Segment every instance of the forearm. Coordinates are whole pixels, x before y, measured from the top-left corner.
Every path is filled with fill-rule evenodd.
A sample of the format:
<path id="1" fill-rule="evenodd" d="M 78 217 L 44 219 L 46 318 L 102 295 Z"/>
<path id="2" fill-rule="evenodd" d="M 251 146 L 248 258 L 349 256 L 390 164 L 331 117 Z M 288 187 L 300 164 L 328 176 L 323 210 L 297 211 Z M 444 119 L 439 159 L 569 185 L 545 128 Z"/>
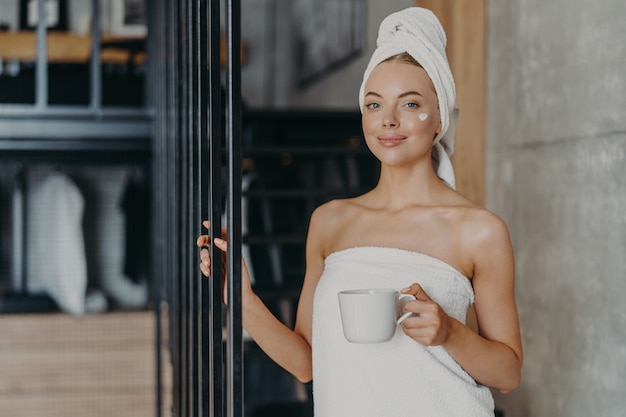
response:
<path id="1" fill-rule="evenodd" d="M 446 350 L 457 362 L 467 372 L 479 383 L 506 393 L 516 388 L 520 384 L 522 359 L 518 356 L 512 348 L 503 343 L 486 339 L 458 321 L 451 318 L 448 338 L 442 345 Z"/>
<path id="2" fill-rule="evenodd" d="M 286 326 L 272 314 L 257 295 L 250 295 L 243 304 L 243 327 L 262 350 L 274 361 L 302 382 L 309 382 L 312 378 L 312 358 L 311 347 L 304 337 Z"/>

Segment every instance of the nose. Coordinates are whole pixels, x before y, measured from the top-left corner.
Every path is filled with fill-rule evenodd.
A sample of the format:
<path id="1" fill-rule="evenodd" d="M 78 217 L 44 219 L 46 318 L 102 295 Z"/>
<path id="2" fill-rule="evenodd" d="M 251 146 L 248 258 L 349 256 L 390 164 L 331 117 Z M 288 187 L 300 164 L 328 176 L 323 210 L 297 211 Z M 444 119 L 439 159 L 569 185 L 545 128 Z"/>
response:
<path id="1" fill-rule="evenodd" d="M 383 122 L 383 127 L 398 127 L 399 123 L 394 110 L 392 109 L 388 109 L 384 111 L 383 115 L 382 124 Z"/>

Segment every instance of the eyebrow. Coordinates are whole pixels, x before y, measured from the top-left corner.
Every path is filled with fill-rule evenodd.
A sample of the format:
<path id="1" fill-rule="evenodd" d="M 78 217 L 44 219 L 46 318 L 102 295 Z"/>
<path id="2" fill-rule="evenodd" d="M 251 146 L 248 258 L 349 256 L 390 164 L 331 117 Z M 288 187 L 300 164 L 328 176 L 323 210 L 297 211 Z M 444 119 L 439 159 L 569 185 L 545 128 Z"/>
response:
<path id="1" fill-rule="evenodd" d="M 421 97 L 423 97 L 424 96 L 420 93 L 416 91 L 408 91 L 399 95 L 398 98 L 401 98 L 412 95 L 417 95 Z M 383 97 L 379 94 L 375 92 L 370 91 L 364 96 L 368 96 L 371 95 L 381 98 Z"/>

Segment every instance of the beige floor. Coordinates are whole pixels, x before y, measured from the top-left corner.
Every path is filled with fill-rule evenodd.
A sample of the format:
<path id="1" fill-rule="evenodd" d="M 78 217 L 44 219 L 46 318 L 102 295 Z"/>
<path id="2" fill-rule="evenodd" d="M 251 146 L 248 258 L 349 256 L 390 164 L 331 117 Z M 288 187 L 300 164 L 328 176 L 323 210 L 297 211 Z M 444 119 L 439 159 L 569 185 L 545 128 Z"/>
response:
<path id="1" fill-rule="evenodd" d="M 77 318 L 62 314 L 14 315 L 0 315 L 0 416 L 13 417 L 68 417 L 79 416 L 102 417 L 116 416 L 151 417 L 156 416 L 156 375 L 155 318 L 153 312 L 133 312 L 129 313 L 111 313 Z M 171 373 L 166 349 L 162 349 L 163 355 L 163 410 L 168 410 L 171 399 Z"/>

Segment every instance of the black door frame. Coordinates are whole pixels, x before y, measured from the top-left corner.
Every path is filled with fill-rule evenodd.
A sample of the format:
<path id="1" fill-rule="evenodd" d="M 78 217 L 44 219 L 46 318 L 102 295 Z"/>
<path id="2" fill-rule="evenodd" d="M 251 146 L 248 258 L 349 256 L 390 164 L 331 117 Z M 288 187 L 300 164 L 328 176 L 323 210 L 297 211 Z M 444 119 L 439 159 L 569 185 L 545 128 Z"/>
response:
<path id="1" fill-rule="evenodd" d="M 148 4 L 151 22 L 150 56 L 153 61 L 152 100 L 155 111 L 154 136 L 154 235 L 153 254 L 157 293 L 156 299 L 166 302 L 168 311 L 168 346 L 173 371 L 172 416 L 216 416 L 243 417 L 243 339 L 241 315 L 241 71 L 240 52 L 241 34 L 241 6 L 239 0 L 225 0 L 223 6 L 219 0 L 154 0 Z M 203 280 L 197 266 L 199 260 L 195 240 L 202 233 L 201 220 L 211 220 L 211 232 L 222 230 L 222 217 L 225 213 L 229 248 L 226 258 L 227 271 L 222 272 L 222 257 L 218 250 L 212 250 L 213 277 Z M 220 63 L 221 16 L 224 12 L 227 60 L 225 68 Z M 221 284 L 223 278 L 228 279 L 228 308 L 223 308 Z M 161 343 L 157 342 L 157 373 L 161 374 Z M 161 340 L 160 314 L 157 310 L 157 341 Z M 159 382 L 158 411 L 160 417 L 162 401 Z M 225 71 L 225 85 L 221 83 L 221 71 Z"/>

